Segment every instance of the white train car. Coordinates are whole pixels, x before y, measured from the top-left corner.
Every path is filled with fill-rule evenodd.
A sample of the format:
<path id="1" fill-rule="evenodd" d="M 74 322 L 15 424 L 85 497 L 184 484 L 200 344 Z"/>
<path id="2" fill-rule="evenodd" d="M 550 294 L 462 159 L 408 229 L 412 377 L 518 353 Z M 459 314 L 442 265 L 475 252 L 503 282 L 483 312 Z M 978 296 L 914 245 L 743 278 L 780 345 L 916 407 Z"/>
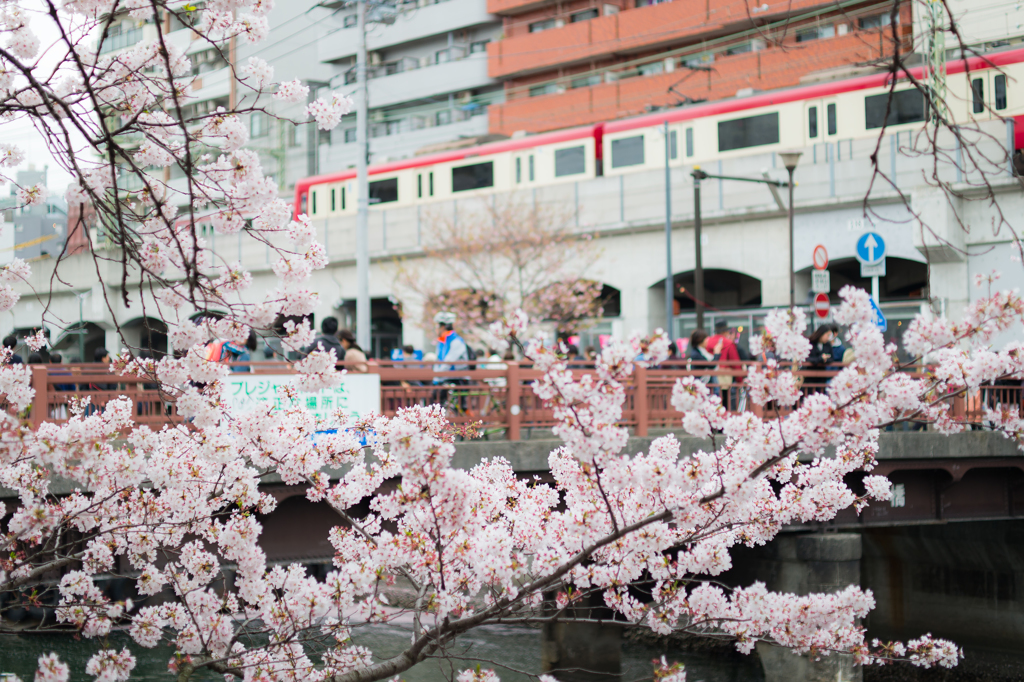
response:
<path id="1" fill-rule="evenodd" d="M 891 133 L 922 128 L 929 116 L 929 101 L 909 79 L 926 79 L 920 67 L 904 74 L 893 90 L 891 74 L 886 73 L 799 87 L 696 105 L 608 123 L 603 126 L 604 175 L 616 175 L 663 167 L 665 160 L 664 124 L 668 121 L 670 165 L 700 165 L 726 158 L 805 147 L 818 143 L 876 136 L 882 127 Z M 947 94 L 945 100 L 951 116 L 962 124 L 999 118 L 1018 118 L 1024 113 L 1024 50 L 1018 49 L 947 64 Z M 1024 148 L 1024 119 L 1017 127 L 1014 149 Z"/>
<path id="2" fill-rule="evenodd" d="M 620 175 L 664 167 L 665 159 L 664 124 L 668 122 L 670 165 L 698 165 L 729 158 L 811 146 L 819 143 L 873 137 L 884 127 L 889 133 L 921 129 L 930 115 L 930 105 L 922 90 L 909 80 L 927 81 L 922 68 L 903 73 L 893 91 L 891 74 L 886 73 L 793 88 L 689 106 L 616 121 L 541 134 L 370 166 L 370 209 L 413 205 L 593 178 L 599 175 Z M 1006 142 L 1016 151 L 1024 145 L 1024 48 L 948 63 L 946 103 L 953 118 L 962 124 L 999 118 L 1015 121 L 1015 138 Z M 349 170 L 302 179 L 295 185 L 295 215 L 305 212 L 316 219 L 356 213 L 355 170 Z"/>
<path id="3" fill-rule="evenodd" d="M 374 165 L 369 168 L 370 209 L 416 205 L 476 195 L 589 179 L 600 174 L 600 124 L 496 142 L 481 146 L 422 156 L 395 162 Z M 355 169 L 350 169 L 337 173 L 306 178 L 296 183 L 295 214 L 306 213 L 314 218 L 354 214 L 356 210 Z"/>

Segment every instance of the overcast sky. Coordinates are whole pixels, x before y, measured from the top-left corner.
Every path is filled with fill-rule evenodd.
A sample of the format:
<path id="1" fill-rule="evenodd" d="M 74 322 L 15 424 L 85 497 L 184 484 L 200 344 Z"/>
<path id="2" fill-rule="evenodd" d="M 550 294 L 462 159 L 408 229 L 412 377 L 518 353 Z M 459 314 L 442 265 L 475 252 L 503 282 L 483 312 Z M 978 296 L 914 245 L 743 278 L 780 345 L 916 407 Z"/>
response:
<path id="1" fill-rule="evenodd" d="M 25 151 L 26 161 L 14 171 L 26 169 L 31 165 L 38 169 L 48 165 L 47 185 L 51 191 L 62 195 L 71 181 L 71 175 L 58 165 L 49 152 L 42 136 L 35 129 L 30 121 L 20 117 L 17 121 L 0 123 L 0 142 L 16 144 Z M 59 35 L 57 28 L 47 15 L 40 13 L 42 5 L 38 0 L 26 0 L 21 6 L 33 10 L 30 24 L 36 35 L 40 38 L 41 50 L 40 64 L 46 69 L 56 63 L 62 53 L 46 48 L 54 45 Z M 14 178 L 14 172 L 6 169 L 5 173 Z M 10 187 L 6 187 L 2 193 L 6 194 Z"/>

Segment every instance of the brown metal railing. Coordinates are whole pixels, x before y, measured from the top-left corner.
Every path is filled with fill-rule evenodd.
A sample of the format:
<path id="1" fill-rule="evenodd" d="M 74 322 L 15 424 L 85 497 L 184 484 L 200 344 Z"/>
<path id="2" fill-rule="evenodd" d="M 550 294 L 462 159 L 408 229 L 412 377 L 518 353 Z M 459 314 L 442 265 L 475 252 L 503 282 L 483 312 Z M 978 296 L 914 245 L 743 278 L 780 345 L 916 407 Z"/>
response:
<path id="1" fill-rule="evenodd" d="M 368 370 L 381 378 L 381 411 L 389 417 L 405 406 L 444 404 L 450 421 L 457 425 L 479 424 L 481 433 L 519 441 L 525 430 L 548 429 L 555 425 L 553 414 L 531 390 L 531 384 L 543 375 L 528 362 L 495 362 L 480 360 L 463 363 L 471 368 L 449 372 L 435 372 L 430 361 L 371 362 Z M 45 422 L 64 422 L 69 416 L 67 401 L 74 396 L 91 399 L 89 410 L 101 410 L 108 401 L 123 395 L 133 399 L 136 423 L 158 428 L 169 423 L 182 423 L 172 397 L 158 390 L 152 379 L 112 375 L 100 364 L 32 365 L 32 384 L 37 396 L 24 416 L 33 427 Z M 787 411 L 760 407 L 744 399 L 743 381 L 749 361 L 731 368 L 687 361 L 669 361 L 656 368 L 636 367 L 628 385 L 621 424 L 642 437 L 652 428 L 678 427 L 680 416 L 671 405 L 672 387 L 679 378 L 687 376 L 732 377 L 730 388 L 712 384 L 729 412 L 747 410 L 764 417 Z M 955 415 L 980 420 L 985 406 L 1021 405 L 1022 391 L 1019 385 L 986 386 L 966 397 L 951 398 Z M 823 391 L 838 369 L 797 369 L 803 394 Z M 240 364 L 255 373 L 292 373 L 291 363 L 248 361 Z M 570 368 L 576 373 L 593 373 L 593 363 L 578 363 Z"/>

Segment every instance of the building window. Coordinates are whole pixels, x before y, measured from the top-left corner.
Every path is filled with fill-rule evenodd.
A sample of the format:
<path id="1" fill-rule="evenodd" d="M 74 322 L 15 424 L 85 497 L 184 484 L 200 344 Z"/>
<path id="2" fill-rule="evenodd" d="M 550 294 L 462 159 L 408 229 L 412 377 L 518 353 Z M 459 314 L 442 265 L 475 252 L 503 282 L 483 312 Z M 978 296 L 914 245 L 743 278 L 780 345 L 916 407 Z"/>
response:
<path id="1" fill-rule="evenodd" d="M 670 131 L 669 140 L 669 155 L 670 159 L 676 159 L 678 156 L 677 131 L 672 130 L 674 131 Z"/>
<path id="2" fill-rule="evenodd" d="M 672 0 L 636 0 L 635 6 L 638 8 L 643 7 L 666 3 Z"/>
<path id="3" fill-rule="evenodd" d="M 290 147 L 297 147 L 301 146 L 300 136 L 298 134 L 298 128 L 296 124 L 286 126 L 287 145 Z"/>
<path id="4" fill-rule="evenodd" d="M 523 160 L 519 157 L 516 157 L 515 162 L 515 181 L 517 184 L 522 182 L 522 166 L 521 161 Z"/>
<path id="5" fill-rule="evenodd" d="M 925 100 L 923 95 L 917 88 L 892 93 L 892 100 L 890 106 L 890 92 L 866 97 L 865 102 L 865 120 L 867 129 L 875 129 L 890 126 L 925 121 Z M 885 117 L 888 110 L 888 118 Z"/>
<path id="6" fill-rule="evenodd" d="M 483 40 L 481 41 L 475 41 L 470 44 L 470 54 L 486 53 L 488 44 L 491 40 Z"/>
<path id="7" fill-rule="evenodd" d="M 269 127 L 267 124 L 267 116 L 262 112 L 253 112 L 250 117 L 250 138 L 257 138 L 265 136 L 269 134 Z"/>
<path id="8" fill-rule="evenodd" d="M 331 130 L 317 130 L 317 134 L 318 144 L 323 145 L 331 145 Z"/>
<path id="9" fill-rule="evenodd" d="M 888 13 L 884 13 L 858 18 L 858 25 L 859 29 L 864 30 L 880 28 L 891 24 L 891 15 Z"/>
<path id="10" fill-rule="evenodd" d="M 686 156 L 691 158 L 694 154 L 693 128 L 686 128 L 686 137 L 685 141 L 686 149 Z"/>
<path id="11" fill-rule="evenodd" d="M 556 21 L 553 17 L 542 21 L 534 22 L 529 24 L 529 32 L 534 33 L 556 28 Z"/>
<path id="12" fill-rule="evenodd" d="M 818 134 L 818 107 L 808 107 L 808 137 L 812 139 L 817 138 Z"/>
<path id="13" fill-rule="evenodd" d="M 436 51 L 434 57 L 435 55 L 435 64 L 439 64 L 446 63 L 450 61 L 450 53 L 449 49 L 445 48 L 445 49 Z"/>
<path id="14" fill-rule="evenodd" d="M 779 119 L 778 112 L 718 122 L 718 147 L 720 152 L 770 144 L 779 143 Z"/>
<path id="15" fill-rule="evenodd" d="M 995 110 L 1003 110 L 1007 108 L 1007 100 L 1006 77 L 1005 75 L 997 75 L 994 79 Z"/>
<path id="16" fill-rule="evenodd" d="M 378 204 L 394 202 L 398 200 L 398 178 L 392 178 L 369 183 L 369 198 L 371 204 Z"/>
<path id="17" fill-rule="evenodd" d="M 345 17 L 343 21 L 343 28 L 352 28 L 358 26 L 358 18 L 356 14 L 352 14 Z"/>
<path id="18" fill-rule="evenodd" d="M 611 144 L 612 162 L 612 168 L 617 168 L 643 164 L 645 160 L 644 157 L 644 135 L 613 140 Z"/>
<path id="19" fill-rule="evenodd" d="M 493 187 L 493 162 L 486 162 L 465 166 L 452 168 L 452 192 L 458 192 Z"/>
<path id="20" fill-rule="evenodd" d="M 351 128 L 346 128 L 344 131 L 344 143 L 353 143 L 357 141 L 357 131 L 355 127 Z"/>
<path id="21" fill-rule="evenodd" d="M 575 13 L 570 16 L 571 23 L 574 23 L 586 21 L 597 18 L 599 15 L 599 10 L 595 8 Z"/>
<path id="22" fill-rule="evenodd" d="M 810 28 L 801 29 L 796 32 L 796 42 L 803 42 L 834 37 L 835 33 L 835 26 L 831 24 Z"/>
<path id="23" fill-rule="evenodd" d="M 588 76 L 572 79 L 569 86 L 574 89 L 579 88 L 592 86 L 601 84 L 602 80 L 600 75 L 590 75 Z"/>
<path id="24" fill-rule="evenodd" d="M 837 106 L 834 102 L 827 105 L 827 131 L 828 135 L 837 135 Z"/>
<path id="25" fill-rule="evenodd" d="M 391 135 L 395 135 L 400 133 L 402 128 L 401 120 L 397 120 L 393 121 L 389 121 L 385 123 L 385 134 L 390 136 Z"/>
<path id="26" fill-rule="evenodd" d="M 535 178 L 534 155 L 530 155 L 528 161 L 528 177 L 529 181 L 534 182 Z"/>
<path id="27" fill-rule="evenodd" d="M 547 83 L 530 87 L 529 92 L 530 97 L 540 96 L 550 94 L 556 94 L 560 91 L 556 83 Z"/>
<path id="28" fill-rule="evenodd" d="M 452 121 L 452 113 L 450 109 L 446 109 L 435 112 L 435 125 L 440 126 L 449 125 Z"/>

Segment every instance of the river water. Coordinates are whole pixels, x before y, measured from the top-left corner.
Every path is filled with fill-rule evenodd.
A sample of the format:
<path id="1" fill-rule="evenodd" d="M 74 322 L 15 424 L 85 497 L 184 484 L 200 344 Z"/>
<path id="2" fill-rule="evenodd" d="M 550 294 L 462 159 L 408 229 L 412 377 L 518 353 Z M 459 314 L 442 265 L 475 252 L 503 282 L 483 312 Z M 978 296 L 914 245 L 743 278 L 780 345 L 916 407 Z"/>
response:
<path id="1" fill-rule="evenodd" d="M 460 638 L 453 650 L 461 660 L 446 661 L 434 660 L 421 663 L 400 676 L 408 682 L 444 682 L 452 679 L 452 672 L 480 665 L 495 668 L 503 682 L 529 682 L 534 679 L 525 673 L 540 673 L 540 630 L 522 627 L 488 626 Z M 664 654 L 669 660 L 681 661 L 686 665 L 688 682 L 759 682 L 764 677 L 757 657 L 716 656 L 664 650 L 657 647 L 628 641 L 623 643 L 623 682 L 651 679 L 652 661 Z M 29 635 L 0 635 L 0 673 L 15 673 L 25 682 L 32 682 L 39 655 L 55 651 L 72 669 L 71 680 L 86 682 L 94 679 L 84 674 L 86 661 L 101 645 L 97 641 L 75 640 L 70 636 L 51 634 Z M 127 645 L 136 656 L 137 664 L 131 679 L 140 682 L 173 680 L 166 667 L 172 653 L 169 648 L 144 649 L 135 644 L 123 633 L 115 633 L 109 637 L 108 646 L 119 649 Z M 408 640 L 401 628 L 381 625 L 362 629 L 353 638 L 357 643 L 370 648 L 383 658 L 398 653 Z M 192 678 L 208 682 L 224 680 L 220 676 L 209 673 Z"/>

